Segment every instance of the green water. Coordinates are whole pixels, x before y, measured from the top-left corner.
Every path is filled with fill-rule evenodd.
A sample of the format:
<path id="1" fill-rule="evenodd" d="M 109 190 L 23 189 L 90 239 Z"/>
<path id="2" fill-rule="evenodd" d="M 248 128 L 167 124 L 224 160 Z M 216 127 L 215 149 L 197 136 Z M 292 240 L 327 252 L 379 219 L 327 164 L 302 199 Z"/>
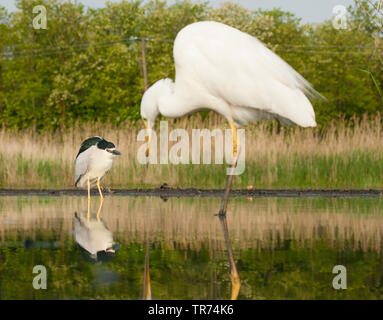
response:
<path id="1" fill-rule="evenodd" d="M 98 197 L 92 198 L 91 217 L 87 220 L 87 199 L 78 197 L 2 197 L 0 203 L 0 299 L 143 299 L 146 253 L 149 258 L 150 286 L 153 299 L 231 299 L 232 289 L 228 249 L 223 228 L 218 217 L 214 216 L 219 206 L 219 198 L 170 199 L 166 201 L 156 198 L 106 197 L 100 212 L 100 221 L 96 214 L 99 208 Z M 233 257 L 241 282 L 238 299 L 381 299 L 383 295 L 383 258 L 382 254 L 383 200 L 379 198 L 327 199 L 323 198 L 303 199 L 286 198 L 282 199 L 271 198 L 255 199 L 238 198 L 230 200 L 227 222 L 227 230 L 233 252 Z M 334 290 L 332 269 L 337 264 L 347 268 L 347 289 Z M 37 274 L 31 273 L 37 264 L 46 267 L 47 289 L 34 289 L 32 283 Z M 90 251 L 102 247 L 102 239 L 112 239 L 115 252 L 91 254 Z"/>

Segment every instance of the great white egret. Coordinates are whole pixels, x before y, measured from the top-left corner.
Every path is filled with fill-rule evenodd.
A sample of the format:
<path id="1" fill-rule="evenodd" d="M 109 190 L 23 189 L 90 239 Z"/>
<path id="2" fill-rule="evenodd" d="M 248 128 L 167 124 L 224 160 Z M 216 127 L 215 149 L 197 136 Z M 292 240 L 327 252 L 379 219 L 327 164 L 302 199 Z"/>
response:
<path id="1" fill-rule="evenodd" d="M 275 118 L 288 125 L 298 125 L 304 127 L 316 127 L 314 110 L 307 96 L 320 96 L 304 78 L 272 51 L 256 38 L 224 24 L 212 21 L 204 21 L 191 24 L 182 29 L 175 39 L 173 52 L 175 64 L 175 83 L 170 79 L 163 79 L 156 82 L 144 93 L 141 103 L 141 115 L 145 122 L 147 129 L 152 129 L 159 113 L 168 118 L 174 118 L 181 117 L 200 110 L 209 109 L 214 111 L 226 118 L 232 128 L 234 144 L 233 150 L 234 158 L 238 159 L 237 127 L 262 120 Z M 231 173 L 228 180 L 219 215 L 225 215 L 228 197 L 233 176 Z M 232 171 L 236 165 L 236 161 L 233 162 Z M 148 152 L 148 156 L 150 142 L 148 137 Z"/>

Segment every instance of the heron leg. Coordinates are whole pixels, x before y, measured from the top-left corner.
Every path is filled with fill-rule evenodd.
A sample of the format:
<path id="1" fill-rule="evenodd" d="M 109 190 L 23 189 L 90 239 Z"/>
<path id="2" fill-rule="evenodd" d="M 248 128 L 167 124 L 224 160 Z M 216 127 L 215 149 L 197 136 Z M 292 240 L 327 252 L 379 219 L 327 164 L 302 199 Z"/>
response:
<path id="1" fill-rule="evenodd" d="M 232 284 L 231 299 L 232 300 L 237 300 L 241 285 L 239 273 L 238 273 L 234 259 L 230 240 L 229 235 L 227 223 L 226 216 L 223 215 L 219 215 L 219 217 L 223 231 L 228 255 L 230 270 L 230 276 Z"/>
<path id="2" fill-rule="evenodd" d="M 103 201 L 100 201 L 99 210 L 98 208 L 97 215 L 97 221 L 100 221 L 100 215 L 103 203 Z"/>
<path id="3" fill-rule="evenodd" d="M 226 214 L 228 200 L 232 183 L 234 170 L 236 168 L 237 164 L 238 157 L 239 151 L 239 145 L 237 137 L 237 130 L 235 126 L 233 121 L 231 121 L 230 124 L 233 134 L 233 152 L 234 160 L 230 170 L 230 174 L 229 174 L 227 183 L 224 195 L 222 201 L 220 210 L 218 214 L 220 216 L 225 216 Z"/>
<path id="4" fill-rule="evenodd" d="M 87 180 L 88 196 L 88 205 L 87 218 L 89 222 L 90 216 L 90 199 L 91 201 L 90 194 L 90 183 L 89 176 Z"/>
<path id="5" fill-rule="evenodd" d="M 100 184 L 100 176 L 97 180 L 97 185 L 100 196 L 101 203 L 104 199 L 101 189 Z"/>

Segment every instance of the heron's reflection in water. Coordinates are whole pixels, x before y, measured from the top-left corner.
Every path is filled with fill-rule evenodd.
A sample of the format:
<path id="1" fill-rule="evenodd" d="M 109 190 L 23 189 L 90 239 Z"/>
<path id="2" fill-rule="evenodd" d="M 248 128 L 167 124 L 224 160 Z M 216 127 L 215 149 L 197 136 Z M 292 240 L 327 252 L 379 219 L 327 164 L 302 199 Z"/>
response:
<path id="1" fill-rule="evenodd" d="M 151 293 L 150 274 L 149 270 L 150 268 L 149 261 L 150 245 L 149 238 L 147 238 L 146 245 L 145 262 L 144 281 L 144 285 L 143 300 L 151 300 L 152 298 Z"/>
<path id="2" fill-rule="evenodd" d="M 113 242 L 113 234 L 107 227 L 104 221 L 100 217 L 103 202 L 100 202 L 100 205 L 97 214 L 92 214 L 88 215 L 87 212 L 80 214 L 76 212 L 74 216 L 74 231 L 75 239 L 85 259 L 90 262 L 97 263 L 104 262 L 112 260 L 116 252 L 121 246 Z"/>
<path id="3" fill-rule="evenodd" d="M 231 299 L 232 300 L 237 300 L 241 284 L 239 275 L 233 256 L 231 244 L 229 236 L 228 227 L 227 222 L 226 215 L 221 215 L 217 214 L 220 220 L 224 235 L 226 247 L 228 254 L 229 263 L 230 269 L 230 276 L 232 284 Z"/>

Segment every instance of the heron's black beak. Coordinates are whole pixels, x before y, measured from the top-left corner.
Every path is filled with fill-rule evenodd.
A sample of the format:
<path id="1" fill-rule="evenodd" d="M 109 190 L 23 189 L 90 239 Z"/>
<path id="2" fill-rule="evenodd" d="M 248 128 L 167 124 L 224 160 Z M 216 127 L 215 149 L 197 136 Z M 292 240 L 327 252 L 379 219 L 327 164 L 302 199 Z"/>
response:
<path id="1" fill-rule="evenodd" d="M 118 151 L 116 150 L 111 151 L 112 154 L 116 155 L 120 155 L 122 154 Z"/>
<path id="2" fill-rule="evenodd" d="M 117 250 L 121 248 L 121 244 L 116 244 L 116 243 L 112 245 L 112 249 L 116 251 Z"/>
<path id="3" fill-rule="evenodd" d="M 121 245 L 119 244 L 113 244 L 112 247 L 110 247 L 106 249 L 105 248 L 105 252 L 107 252 L 116 253 L 114 252 L 121 248 Z"/>

